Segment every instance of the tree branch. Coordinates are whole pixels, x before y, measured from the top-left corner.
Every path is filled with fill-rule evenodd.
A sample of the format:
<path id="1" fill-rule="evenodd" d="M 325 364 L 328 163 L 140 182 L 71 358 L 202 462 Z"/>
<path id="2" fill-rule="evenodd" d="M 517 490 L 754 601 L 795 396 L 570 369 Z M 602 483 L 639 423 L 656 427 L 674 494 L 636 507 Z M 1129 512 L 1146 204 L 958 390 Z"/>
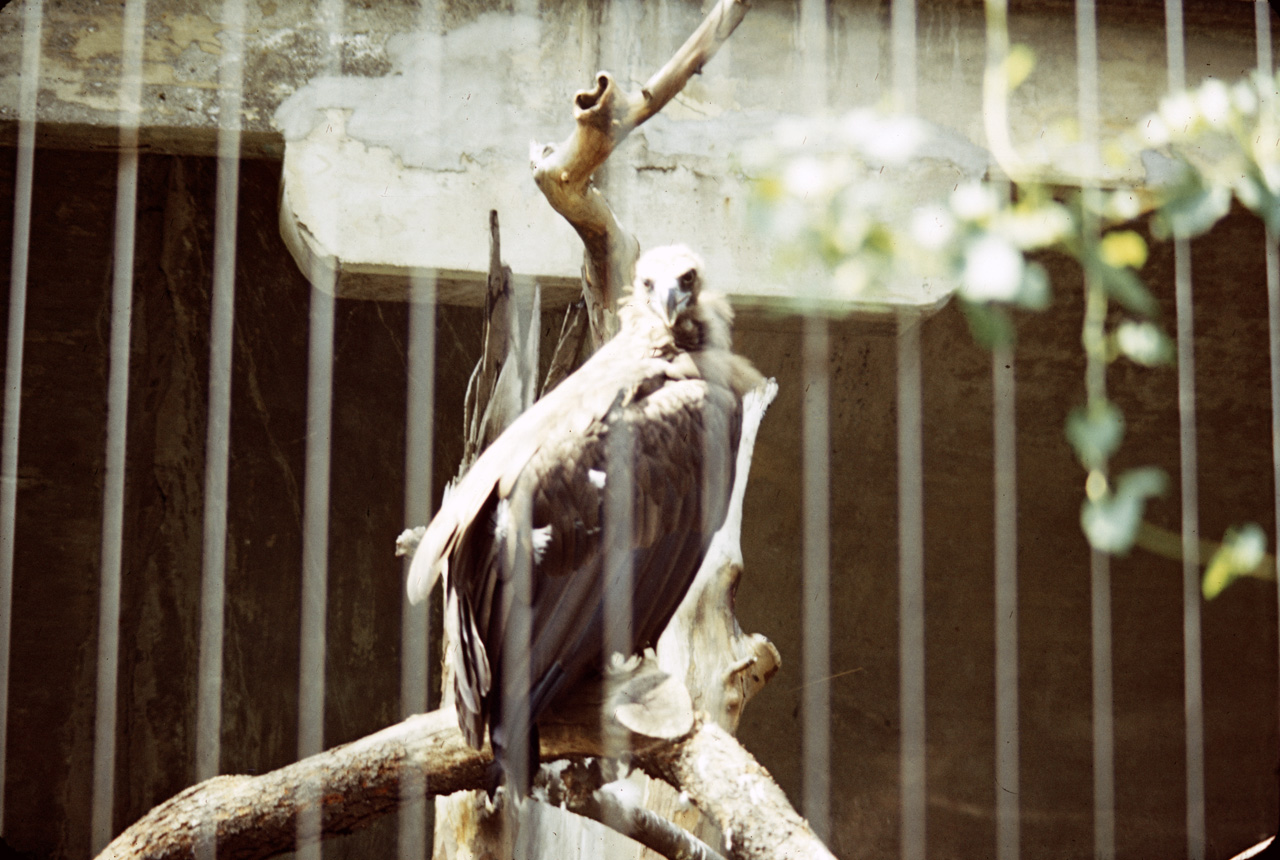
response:
<path id="1" fill-rule="evenodd" d="M 615 328 L 612 312 L 621 289 L 630 282 L 640 247 L 634 237 L 621 226 L 602 195 L 591 184 L 592 176 L 630 132 L 662 109 L 713 56 L 741 22 L 748 9 L 747 0 L 720 0 L 672 58 L 637 93 L 625 94 L 609 72 L 598 72 L 593 89 L 578 92 L 574 98 L 575 131 L 560 144 L 534 145 L 531 154 L 534 179 L 552 207 L 574 227 L 585 245 L 584 291 L 593 342 L 597 347 L 611 336 Z"/>
<path id="2" fill-rule="evenodd" d="M 792 808 L 785 795 L 764 767 L 729 733 L 712 722 L 700 720 L 693 733 L 676 743 L 668 744 L 636 757 L 636 763 L 647 772 L 686 793 L 695 804 L 718 824 L 724 836 L 725 846 L 735 860 L 775 860 L 779 858 L 806 858 L 834 860 L 833 856 L 802 817 Z"/>
<path id="3" fill-rule="evenodd" d="M 409 771 L 425 776 L 425 795 L 432 796 L 481 787 L 492 753 L 469 748 L 459 729 L 453 709 L 443 709 L 417 716 L 362 739 L 260 776 L 219 776 L 189 788 L 155 808 L 112 841 L 96 860 L 185 860 L 193 855 L 203 827 L 216 826 L 218 860 L 257 860 L 296 849 L 297 817 L 305 797 L 319 798 L 323 837 L 358 831 L 413 797 L 402 796 L 402 786 L 423 780 L 401 780 Z M 765 770 L 730 734 L 701 718 L 690 733 L 673 741 L 631 736 L 633 760 L 646 771 L 668 781 L 720 824 L 734 859 L 831 857 Z M 548 724 L 540 729 L 543 760 L 600 756 L 604 747 L 598 720 L 591 724 Z"/>
<path id="4" fill-rule="evenodd" d="M 721 854 L 691 833 L 651 810 L 630 801 L 626 795 L 643 791 L 638 784 L 624 779 L 606 784 L 600 759 L 591 759 L 584 762 L 571 762 L 562 768 L 545 768 L 543 774 L 547 776 L 545 802 L 563 807 L 573 813 L 600 823 L 635 841 L 670 860 L 726 860 Z"/>

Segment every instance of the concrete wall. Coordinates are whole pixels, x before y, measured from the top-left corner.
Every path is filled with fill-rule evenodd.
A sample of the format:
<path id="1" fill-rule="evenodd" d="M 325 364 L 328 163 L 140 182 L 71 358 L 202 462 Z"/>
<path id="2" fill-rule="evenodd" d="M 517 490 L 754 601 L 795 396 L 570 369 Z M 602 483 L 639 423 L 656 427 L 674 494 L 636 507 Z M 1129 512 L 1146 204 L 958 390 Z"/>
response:
<path id="1" fill-rule="evenodd" d="M 301 232 L 294 254 L 332 257 L 341 271 L 339 294 L 370 297 L 402 289 L 405 272 L 431 267 L 472 287 L 449 292 L 450 301 L 474 301 L 476 277 L 487 260 L 485 242 L 455 216 L 469 206 L 507 210 L 507 254 L 515 270 L 544 278 L 550 300 L 566 302 L 581 262 L 570 228 L 547 217 L 528 170 L 529 144 L 562 141 L 572 127 L 571 97 L 604 68 L 635 89 L 663 63 L 700 20 L 703 4 L 678 0 L 642 4 L 457 0 L 422 7 L 415 3 L 344 4 L 341 16 L 328 16 L 322 3 L 250 2 L 245 37 L 243 126 L 246 152 L 285 158 L 284 214 Z M 795 2 L 759 1 L 724 49 L 666 111 L 636 133 L 600 177 L 624 222 L 646 247 L 680 239 L 701 249 L 728 289 L 746 300 L 784 302 L 816 277 L 813 272 L 771 269 L 769 244 L 745 228 L 744 148 L 783 121 L 825 107 L 837 111 L 882 103 L 894 75 L 887 1 L 843 0 L 829 5 L 826 34 L 802 33 Z M 920 196 L 947 193 L 960 178 L 980 176 L 991 166 L 981 99 L 986 47 L 983 5 L 975 0 L 920 2 L 916 42 L 918 110 L 938 134 L 928 151 L 935 175 L 923 179 L 919 163 L 902 174 Z M 221 117 L 219 65 L 231 44 L 223 4 L 214 0 L 153 0 L 148 5 L 141 122 L 143 144 L 157 151 L 212 154 Z M 39 114 L 46 139 L 80 147 L 114 146 L 118 136 L 122 6 L 76 0 L 50 5 L 46 15 Z M 1023 157 L 1051 165 L 1056 178 L 1077 176 L 1074 4 L 1055 0 L 1025 0 L 1011 4 L 1010 37 L 1035 51 L 1039 66 L 1010 102 L 1012 139 Z M 1167 87 L 1162 2 L 1128 0 L 1098 5 L 1102 135 L 1115 135 L 1152 110 Z M 1232 81 L 1256 65 L 1252 3 L 1187 0 L 1187 84 L 1213 75 Z M 0 134 L 13 135 L 21 51 L 20 18 L 12 8 L 0 18 Z M 1141 181 L 1140 163 L 1107 167 L 1107 181 Z M 907 294 L 897 302 L 932 304 L 937 296 Z"/>

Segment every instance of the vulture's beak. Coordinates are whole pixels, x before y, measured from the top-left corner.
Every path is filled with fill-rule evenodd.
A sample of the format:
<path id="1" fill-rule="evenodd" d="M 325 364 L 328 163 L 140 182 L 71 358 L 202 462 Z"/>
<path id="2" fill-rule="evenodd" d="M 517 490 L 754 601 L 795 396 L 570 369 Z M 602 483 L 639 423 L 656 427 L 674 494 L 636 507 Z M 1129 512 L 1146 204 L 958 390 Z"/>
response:
<path id="1" fill-rule="evenodd" d="M 674 325 L 676 319 L 681 312 L 689 305 L 692 298 L 692 291 L 685 283 L 685 278 L 678 279 L 664 279 L 653 287 L 650 301 L 653 307 L 669 326 Z"/>

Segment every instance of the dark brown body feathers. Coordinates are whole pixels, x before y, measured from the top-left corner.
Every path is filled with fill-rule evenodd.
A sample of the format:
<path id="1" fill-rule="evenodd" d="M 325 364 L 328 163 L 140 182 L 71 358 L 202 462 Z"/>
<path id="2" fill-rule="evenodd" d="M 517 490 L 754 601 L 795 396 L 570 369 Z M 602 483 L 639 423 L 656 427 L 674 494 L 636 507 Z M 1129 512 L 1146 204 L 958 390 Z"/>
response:
<path id="1" fill-rule="evenodd" d="M 611 436 L 624 431 L 630 442 L 633 652 L 654 643 L 679 604 L 725 516 L 740 433 L 743 395 L 762 380 L 749 361 L 730 352 L 731 311 L 726 301 L 693 285 L 691 299 L 671 321 L 650 297 L 661 290 L 652 279 L 671 273 L 690 281 L 682 266 L 696 271 L 699 260 L 678 246 L 649 252 L 637 266 L 636 290 L 620 311 L 621 331 L 559 386 L 525 412 L 487 449 L 447 496 L 414 557 L 408 590 L 414 599 L 424 598 L 438 575 L 446 574 L 446 620 L 455 646 L 452 661 L 459 722 L 470 743 L 480 747 L 488 724 L 498 760 L 506 771 L 524 743 L 536 743 L 536 720 L 560 695 L 603 667 L 605 580 L 619 575 L 605 570 L 603 537 Z M 528 677 L 528 724 L 505 726 L 502 710 L 503 676 Z M 513 628 L 520 554 L 529 560 L 527 620 Z M 528 625 L 528 646 L 508 654 L 509 631 Z"/>

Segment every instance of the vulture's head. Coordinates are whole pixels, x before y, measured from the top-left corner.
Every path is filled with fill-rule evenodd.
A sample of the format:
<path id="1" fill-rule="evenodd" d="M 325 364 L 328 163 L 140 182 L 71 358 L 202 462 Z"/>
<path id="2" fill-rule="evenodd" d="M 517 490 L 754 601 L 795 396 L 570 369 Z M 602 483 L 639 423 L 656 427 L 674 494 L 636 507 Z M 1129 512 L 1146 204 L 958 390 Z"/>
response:
<path id="1" fill-rule="evenodd" d="M 672 331 L 679 346 L 686 349 L 699 349 L 710 345 L 728 348 L 732 313 L 723 297 L 703 290 L 705 265 L 700 257 L 685 245 L 672 245 L 650 249 L 637 261 L 632 300 L 633 304 L 645 307 Z"/>
<path id="2" fill-rule="evenodd" d="M 670 327 L 674 327 L 677 319 L 682 312 L 696 304 L 702 285 L 702 274 L 704 264 L 700 257 L 684 245 L 671 245 L 652 249 L 644 254 L 637 263 L 634 288 L 637 298 L 643 297 L 655 313 Z"/>

